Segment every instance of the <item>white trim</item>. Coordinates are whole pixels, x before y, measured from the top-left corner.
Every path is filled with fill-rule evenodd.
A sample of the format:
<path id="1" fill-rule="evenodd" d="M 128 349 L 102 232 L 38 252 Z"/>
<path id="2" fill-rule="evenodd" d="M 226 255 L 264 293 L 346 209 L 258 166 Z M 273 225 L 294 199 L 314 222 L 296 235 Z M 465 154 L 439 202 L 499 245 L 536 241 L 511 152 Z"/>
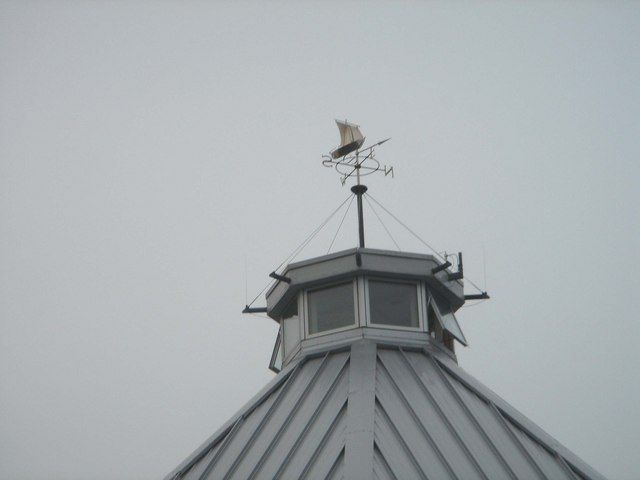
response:
<path id="1" fill-rule="evenodd" d="M 419 313 L 421 329 L 422 331 L 427 332 L 428 328 L 427 320 L 428 304 L 428 298 L 429 292 L 425 281 L 420 281 L 419 292 Z"/>
<path id="2" fill-rule="evenodd" d="M 367 325 L 368 312 L 367 307 L 367 286 L 366 281 L 364 276 L 356 276 L 357 306 L 357 322 L 356 322 L 359 327 L 363 327 Z"/>

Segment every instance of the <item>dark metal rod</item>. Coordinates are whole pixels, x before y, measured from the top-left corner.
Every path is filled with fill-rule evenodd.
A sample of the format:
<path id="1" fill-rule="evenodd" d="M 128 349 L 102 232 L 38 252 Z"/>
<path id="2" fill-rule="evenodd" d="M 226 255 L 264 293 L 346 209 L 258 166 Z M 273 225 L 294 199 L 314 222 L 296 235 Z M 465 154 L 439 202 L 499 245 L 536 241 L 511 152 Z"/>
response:
<path id="1" fill-rule="evenodd" d="M 450 281 L 459 280 L 463 278 L 463 273 L 459 271 L 457 272 L 449 273 L 448 276 L 448 281 Z"/>
<path id="2" fill-rule="evenodd" d="M 435 275 L 437 273 L 444 270 L 453 265 L 447 260 L 442 264 L 433 268 L 431 271 L 431 273 Z"/>
<path id="3" fill-rule="evenodd" d="M 358 214 L 359 236 L 359 244 L 360 248 L 365 248 L 364 226 L 363 215 L 362 194 L 357 195 L 358 210 Z"/>
<path id="4" fill-rule="evenodd" d="M 462 252 L 458 252 L 458 271 L 453 273 L 449 273 L 448 278 L 449 281 L 462 279 L 464 277 L 463 268 L 462 256 Z"/>
<path id="5" fill-rule="evenodd" d="M 480 294 L 470 294 L 464 295 L 464 299 L 467 300 L 475 300 L 488 299 L 490 298 L 487 292 L 483 292 Z"/>
<path id="6" fill-rule="evenodd" d="M 362 195 L 367 191 L 367 187 L 364 185 L 356 185 L 351 188 L 351 191 L 357 195 L 358 218 L 359 238 L 359 244 L 360 248 L 364 248 L 365 246 L 364 227 L 363 210 Z"/>
<path id="7" fill-rule="evenodd" d="M 283 281 L 287 283 L 291 283 L 291 279 L 288 277 L 281 275 L 278 274 L 274 271 L 269 274 L 270 277 L 280 281 Z"/>
<path id="8" fill-rule="evenodd" d="M 246 314 L 249 313 L 266 313 L 268 308 L 264 307 L 249 307 L 248 305 L 243 309 L 242 313 Z"/>

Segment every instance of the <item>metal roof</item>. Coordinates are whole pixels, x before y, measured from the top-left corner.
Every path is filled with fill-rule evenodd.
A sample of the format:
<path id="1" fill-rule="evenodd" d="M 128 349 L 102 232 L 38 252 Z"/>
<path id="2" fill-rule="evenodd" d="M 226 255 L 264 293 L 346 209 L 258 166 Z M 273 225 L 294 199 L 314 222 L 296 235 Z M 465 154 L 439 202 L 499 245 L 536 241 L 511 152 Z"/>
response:
<path id="1" fill-rule="evenodd" d="M 365 338 L 358 338 L 345 345 L 301 357 L 289 365 L 249 403 L 165 479 L 339 479 L 543 479 L 552 480 L 604 479 L 601 475 L 458 366 L 453 356 L 445 353 L 435 342 L 428 341 L 421 347 L 392 344 Z"/>

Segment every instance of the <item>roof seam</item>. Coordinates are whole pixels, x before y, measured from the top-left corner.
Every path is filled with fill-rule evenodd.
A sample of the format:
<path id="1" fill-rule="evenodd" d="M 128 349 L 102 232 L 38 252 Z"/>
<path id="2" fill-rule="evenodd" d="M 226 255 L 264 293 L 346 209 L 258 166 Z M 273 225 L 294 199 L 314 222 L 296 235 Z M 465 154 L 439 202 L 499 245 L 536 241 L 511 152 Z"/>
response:
<path id="1" fill-rule="evenodd" d="M 303 365 L 308 359 L 303 358 L 298 361 L 290 364 L 284 369 L 257 395 L 252 398 L 249 403 L 244 405 L 242 409 L 232 417 L 212 435 L 206 440 L 188 457 L 164 478 L 167 480 L 178 478 L 195 465 L 199 460 L 225 437 L 240 418 L 245 418 L 263 403 L 264 403 L 271 394 L 279 389 L 299 367 Z"/>
<path id="2" fill-rule="evenodd" d="M 525 457 L 531 464 L 534 468 L 543 478 L 548 480 L 547 476 L 537 462 L 525 447 L 517 436 L 512 430 L 507 419 L 503 416 L 502 412 L 498 409 L 496 405 L 489 401 L 488 403 L 491 410 L 498 419 L 501 424 L 508 434 L 512 439 L 518 447 Z"/>
<path id="3" fill-rule="evenodd" d="M 580 469 L 568 461 L 568 460 L 564 459 L 567 463 L 568 465 L 577 477 L 578 479 L 583 480 L 590 478 L 590 477 Z"/>
<path id="4" fill-rule="evenodd" d="M 487 480 L 489 480 L 489 478 L 479 464 L 469 449 L 456 429 L 445 414 L 439 403 L 431 393 L 424 385 L 412 364 L 408 360 L 404 354 L 402 348 L 399 348 L 403 360 L 408 367 L 412 375 L 417 382 L 420 388 L 431 403 L 441 419 L 471 462 L 477 469 L 481 476 Z M 431 355 L 426 355 L 427 359 L 431 359 Z M 427 430 L 423 427 L 425 431 Z M 422 426 L 421 421 L 420 424 Z"/>
<path id="5" fill-rule="evenodd" d="M 297 372 L 303 364 L 307 362 L 310 359 L 304 358 L 297 363 L 290 362 L 293 367 L 290 371 L 285 373 L 286 377 L 279 382 L 273 385 L 271 389 L 263 393 L 262 397 L 260 398 L 254 403 L 247 408 L 242 414 L 243 418 L 248 416 L 268 399 L 270 395 L 281 387 L 282 387 L 285 382 L 288 382 L 295 372 Z M 279 375 L 286 371 L 284 369 L 276 375 Z M 274 380 L 277 380 L 277 376 L 276 376 Z"/>
<path id="6" fill-rule="evenodd" d="M 279 477 L 293 455 L 297 450 L 315 422 L 319 415 L 321 410 L 325 407 L 328 400 L 332 395 L 344 374 L 349 357 L 346 357 L 336 376 L 331 385 L 324 395 L 311 417 L 304 427 L 296 442 L 287 455 L 282 461 L 273 478 L 279 478 Z"/>
<path id="7" fill-rule="evenodd" d="M 318 453 L 326 444 L 331 434 L 334 430 L 339 422 L 343 417 L 347 407 L 347 401 L 346 398 L 340 410 L 325 433 L 321 441 L 316 448 L 313 453 L 309 461 L 301 473 L 299 478 L 305 478 L 308 473 L 318 457 Z M 344 441 L 341 448 L 344 449 Z"/>
<path id="8" fill-rule="evenodd" d="M 325 479 L 332 479 L 339 466 L 341 459 L 344 464 L 345 447 L 343 446 L 339 454 L 336 458 L 334 462 L 329 471 L 325 477 Z"/>
<path id="9" fill-rule="evenodd" d="M 419 472 L 422 478 L 428 480 L 428 478 L 402 436 L 400 434 L 393 422 L 389 417 L 384 407 L 376 396 L 376 400 L 375 401 L 381 415 L 383 416 L 393 432 L 414 466 L 417 472 Z M 429 434 L 427 432 L 427 437 L 430 442 L 436 451 L 440 453 Z M 442 459 L 445 465 L 455 478 L 457 478 L 444 459 Z"/>
<path id="10" fill-rule="evenodd" d="M 184 474 L 188 472 L 192 468 L 200 461 L 213 449 L 218 445 L 224 442 L 227 436 L 233 429 L 237 423 L 241 419 L 239 418 L 232 424 L 227 426 L 227 428 L 218 436 L 214 440 L 207 448 L 202 450 L 190 461 L 181 469 L 178 470 L 171 478 L 171 480 L 176 480 L 182 478 Z"/>
<path id="11" fill-rule="evenodd" d="M 509 422 L 516 428 L 538 445 L 557 460 L 561 459 L 561 465 L 563 469 L 567 466 L 563 464 L 567 461 L 558 449 L 554 448 L 547 443 L 543 441 L 509 414 L 498 407 L 499 406 L 494 405 L 501 415 L 509 419 Z M 570 476 L 575 479 L 575 473 L 570 470 Z"/>
<path id="12" fill-rule="evenodd" d="M 478 462 L 462 439 L 461 436 L 442 409 L 439 403 L 423 383 L 412 364 L 408 361 L 401 347 L 399 349 L 401 353 L 401 357 L 405 363 L 409 368 L 409 370 L 423 392 L 434 406 L 440 417 L 454 437 L 466 455 L 477 469 L 481 476 L 487 480 L 490 480 Z M 431 355 L 426 355 L 427 359 L 431 360 Z"/>
<path id="13" fill-rule="evenodd" d="M 562 455 L 555 451 L 555 455 L 556 459 L 573 480 L 580 480 L 573 470 L 570 467 Z"/>
<path id="14" fill-rule="evenodd" d="M 345 437 L 345 476 L 349 478 L 367 478 L 371 476 L 373 471 L 373 453 L 375 410 L 376 360 L 377 352 L 375 343 L 365 342 L 352 345 L 350 360 L 346 426 Z"/>
<path id="15" fill-rule="evenodd" d="M 218 459 L 231 441 L 231 440 L 235 435 L 244 421 L 245 417 L 241 416 L 234 424 L 229 433 L 225 436 L 222 444 L 211 460 L 203 471 L 199 478 L 200 480 L 204 480 L 213 469 Z"/>
<path id="16" fill-rule="evenodd" d="M 517 427 L 521 431 L 539 445 L 545 450 L 553 455 L 562 455 L 557 449 L 550 446 L 548 442 L 543 440 L 518 420 L 497 405 L 490 399 L 475 388 L 471 387 L 468 382 L 458 375 L 446 365 L 438 359 L 434 357 L 433 359 L 445 370 L 463 384 L 469 388 L 477 395 L 493 407 L 499 413 L 500 417 Z"/>
<path id="17" fill-rule="evenodd" d="M 397 480 L 397 478 L 392 470 L 389 465 L 384 455 L 380 449 L 376 441 L 374 439 L 374 459 L 376 455 L 377 452 L 378 459 L 379 458 L 382 465 L 389 477 L 390 477 L 395 480 Z"/>
<path id="18" fill-rule="evenodd" d="M 262 429 L 271 415 L 278 405 L 285 392 L 289 389 L 290 385 L 293 383 L 292 378 L 296 378 L 294 374 L 299 368 L 299 363 L 294 370 L 289 376 L 284 384 L 277 394 L 277 396 L 272 404 L 254 431 L 248 442 L 245 445 L 225 474 L 222 478 L 227 479 L 231 476 L 238 466 L 241 460 L 250 446 L 254 443 L 259 433 Z"/>
<path id="19" fill-rule="evenodd" d="M 294 415 L 300 408 L 305 399 L 308 397 L 310 391 L 320 375 L 326 369 L 327 360 L 329 353 L 327 352 L 323 357 L 319 366 L 314 373 L 313 376 L 307 385 L 302 394 L 294 405 L 292 410 L 285 420 L 280 426 L 268 446 L 263 453 L 249 475 L 248 479 L 253 479 L 262 466 L 268 454 L 272 451 L 283 432 L 290 423 Z"/>
<path id="20" fill-rule="evenodd" d="M 472 423 L 506 470 L 513 479 L 518 480 L 517 476 L 507 461 L 498 450 L 494 443 L 481 426 L 478 421 L 460 395 L 453 386 L 450 381 L 444 373 L 438 363 L 432 360 L 436 370 L 452 395 L 457 401 Z M 406 356 L 405 352 L 401 350 L 403 356 Z M 408 358 L 406 362 L 410 363 Z"/>

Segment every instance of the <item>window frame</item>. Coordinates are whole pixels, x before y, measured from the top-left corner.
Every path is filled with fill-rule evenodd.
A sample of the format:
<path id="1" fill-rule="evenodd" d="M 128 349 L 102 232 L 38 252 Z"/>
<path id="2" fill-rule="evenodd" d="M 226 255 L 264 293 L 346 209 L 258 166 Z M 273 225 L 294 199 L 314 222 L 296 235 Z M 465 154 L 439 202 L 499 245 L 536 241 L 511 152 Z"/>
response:
<path id="1" fill-rule="evenodd" d="M 365 307 L 366 326 L 373 328 L 377 328 L 397 330 L 412 331 L 412 332 L 425 330 L 424 320 L 425 316 L 426 308 L 425 287 L 423 282 L 405 279 L 398 279 L 385 277 L 371 276 L 364 277 Z M 369 280 L 382 283 L 391 283 L 409 285 L 415 286 L 416 292 L 418 326 L 406 326 L 376 323 L 372 322 L 370 302 L 371 298 L 369 287 Z"/>
<path id="2" fill-rule="evenodd" d="M 280 318 L 282 333 L 283 359 L 283 363 L 291 354 L 299 349 L 301 343 L 304 339 L 304 332 L 301 324 L 302 320 L 300 295 L 298 293 L 295 298 L 291 300 L 283 312 L 283 314 Z M 296 312 L 297 310 L 296 318 L 298 325 L 298 338 L 294 343 L 287 345 L 285 330 L 285 322 L 294 316 L 285 318 L 284 315 L 290 307 L 296 304 Z"/>
<path id="3" fill-rule="evenodd" d="M 442 331 L 442 338 L 439 340 L 445 343 L 445 331 L 451 338 L 452 343 L 454 339 L 466 347 L 468 344 L 453 310 L 450 307 L 446 301 L 441 298 L 429 293 L 429 297 L 428 302 L 432 307 L 436 317 L 436 320 L 440 326 Z M 450 314 L 454 326 L 457 332 L 453 332 L 448 323 L 449 323 L 445 318 L 443 318 Z M 448 310 L 443 312 L 441 308 L 442 306 L 449 307 Z M 440 302 L 443 305 L 439 305 Z"/>
<path id="4" fill-rule="evenodd" d="M 279 329 L 273 349 L 270 361 L 268 368 L 277 374 L 281 372 L 284 365 L 284 350 L 283 333 L 283 329 L 282 324 Z M 280 367 L 276 366 L 276 363 L 280 356 Z"/>
<path id="5" fill-rule="evenodd" d="M 304 295 L 302 295 L 303 303 L 303 310 L 304 338 L 307 339 L 319 337 L 325 335 L 349 330 L 357 328 L 361 326 L 361 321 L 360 314 L 361 308 L 359 300 L 361 296 L 359 292 L 359 280 L 357 277 L 342 281 L 338 281 L 312 287 L 304 290 Z M 309 293 L 319 290 L 322 290 L 349 284 L 352 286 L 353 300 L 354 312 L 353 310 L 354 321 L 352 324 L 337 328 L 325 330 L 314 333 L 310 333 L 309 323 L 310 319 L 310 310 Z"/>

